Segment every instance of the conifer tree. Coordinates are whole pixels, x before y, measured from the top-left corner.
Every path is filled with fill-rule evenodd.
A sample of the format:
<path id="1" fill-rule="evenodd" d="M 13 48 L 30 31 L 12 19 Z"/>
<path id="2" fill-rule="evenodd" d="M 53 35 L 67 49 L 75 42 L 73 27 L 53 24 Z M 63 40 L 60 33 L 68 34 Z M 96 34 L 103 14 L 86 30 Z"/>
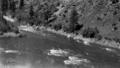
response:
<path id="1" fill-rule="evenodd" d="M 33 7 L 31 4 L 30 9 L 29 13 L 31 19 L 32 17 L 33 19 L 34 14 Z"/>
<path id="2" fill-rule="evenodd" d="M 74 32 L 75 30 L 76 24 L 78 24 L 78 14 L 76 10 L 74 9 L 71 10 L 70 19 L 70 24 L 69 25 L 71 30 L 69 31 Z"/>
<path id="3" fill-rule="evenodd" d="M 19 10 L 20 8 L 21 10 L 24 6 L 24 0 L 20 0 Z"/>
<path id="4" fill-rule="evenodd" d="M 11 12 L 15 12 L 16 7 L 15 6 L 15 1 L 14 0 L 10 0 L 9 3 L 9 9 L 13 11 Z"/>
<path id="5" fill-rule="evenodd" d="M 2 14 L 5 14 L 8 9 L 8 0 L 1 0 L 1 10 Z"/>

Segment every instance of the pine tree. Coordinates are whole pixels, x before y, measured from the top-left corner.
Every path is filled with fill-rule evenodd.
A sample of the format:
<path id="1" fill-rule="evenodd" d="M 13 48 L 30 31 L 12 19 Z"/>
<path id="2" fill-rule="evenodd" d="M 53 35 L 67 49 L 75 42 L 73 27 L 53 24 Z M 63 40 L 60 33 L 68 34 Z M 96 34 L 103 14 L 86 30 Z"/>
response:
<path id="1" fill-rule="evenodd" d="M 33 6 L 31 4 L 29 12 L 30 19 L 29 22 L 30 25 L 34 25 L 34 15 Z"/>
<path id="2" fill-rule="evenodd" d="M 33 7 L 31 4 L 30 9 L 30 13 L 29 11 L 30 18 L 33 18 L 34 14 Z"/>
<path id="3" fill-rule="evenodd" d="M 21 10 L 24 6 L 24 0 L 20 0 L 19 10 L 20 8 Z"/>
<path id="4" fill-rule="evenodd" d="M 77 11 L 73 8 L 71 11 L 69 21 L 70 21 L 68 27 L 69 25 L 70 32 L 75 32 L 76 25 L 78 24 L 78 15 Z"/>
<path id="5" fill-rule="evenodd" d="M 9 9 L 13 11 L 14 13 L 16 8 L 15 5 L 15 1 L 14 0 L 10 0 L 9 3 Z"/>
<path id="6" fill-rule="evenodd" d="M 1 0 L 1 10 L 2 14 L 5 14 L 8 9 L 8 0 Z"/>

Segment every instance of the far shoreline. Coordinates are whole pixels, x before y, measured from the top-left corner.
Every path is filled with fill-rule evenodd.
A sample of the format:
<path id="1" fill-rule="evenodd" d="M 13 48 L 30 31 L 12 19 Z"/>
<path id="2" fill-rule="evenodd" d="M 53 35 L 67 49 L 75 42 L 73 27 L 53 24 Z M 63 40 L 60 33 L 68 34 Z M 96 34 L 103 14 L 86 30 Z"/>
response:
<path id="1" fill-rule="evenodd" d="M 20 28 L 19 29 L 24 31 L 33 32 L 33 33 L 38 31 L 42 31 L 41 30 L 50 32 L 54 33 L 65 36 L 68 38 L 71 38 L 77 42 L 80 43 L 79 41 L 82 41 L 85 45 L 89 45 L 91 43 L 100 44 L 102 46 L 106 46 L 114 48 L 120 49 L 120 43 L 116 42 L 117 41 L 112 41 L 104 39 L 104 38 L 100 40 L 98 40 L 94 38 L 84 38 L 81 34 L 77 35 L 72 33 L 67 33 L 62 30 L 60 30 L 56 31 L 56 30 L 49 27 L 39 26 L 34 26 L 24 25 L 26 28 L 32 28 L 27 30 L 23 28 L 20 29 Z M 23 25 L 20 26 L 18 26 L 21 27 Z M 38 29 L 38 30 L 37 31 L 37 29 Z"/>
<path id="2" fill-rule="evenodd" d="M 58 34 L 65 36 L 68 38 L 73 38 L 71 39 L 76 40 L 79 44 L 79 41 L 81 41 L 86 45 L 90 45 L 90 43 L 101 44 L 99 45 L 111 47 L 113 48 L 117 48 L 120 49 L 120 43 L 116 42 L 117 41 L 112 41 L 104 39 L 104 38 L 100 40 L 98 40 L 94 38 L 86 38 L 81 35 L 82 34 L 77 35 L 72 33 L 67 33 L 62 30 L 58 30 L 58 31 L 55 30 L 50 28 L 46 28 L 47 31 Z"/>
<path id="3" fill-rule="evenodd" d="M 2 34 L 1 33 L 0 38 L 7 37 L 21 37 L 25 35 L 20 32 L 18 33 L 12 32 L 7 32 Z"/>

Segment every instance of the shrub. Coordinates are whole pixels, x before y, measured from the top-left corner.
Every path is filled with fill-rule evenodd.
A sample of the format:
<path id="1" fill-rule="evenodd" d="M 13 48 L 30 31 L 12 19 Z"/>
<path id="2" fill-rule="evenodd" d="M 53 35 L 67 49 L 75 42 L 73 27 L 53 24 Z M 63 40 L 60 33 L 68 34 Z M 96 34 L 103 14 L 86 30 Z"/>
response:
<path id="1" fill-rule="evenodd" d="M 97 36 L 99 32 L 97 28 L 85 28 L 82 33 L 83 37 L 91 38 L 95 38 L 96 36 L 96 34 Z"/>
<path id="2" fill-rule="evenodd" d="M 58 30 L 62 29 L 62 25 L 60 24 L 56 24 L 52 27 L 56 30 Z"/>

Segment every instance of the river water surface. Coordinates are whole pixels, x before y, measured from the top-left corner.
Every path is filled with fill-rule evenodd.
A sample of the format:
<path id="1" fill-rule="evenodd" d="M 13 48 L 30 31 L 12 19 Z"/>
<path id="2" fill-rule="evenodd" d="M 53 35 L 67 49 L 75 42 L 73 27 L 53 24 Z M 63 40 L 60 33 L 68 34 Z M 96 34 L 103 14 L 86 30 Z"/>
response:
<path id="1" fill-rule="evenodd" d="M 82 43 L 78 43 L 71 39 L 69 39 L 63 36 L 52 33 L 46 32 L 40 32 L 36 33 L 24 32 L 26 35 L 25 37 L 19 38 L 5 37 L 7 38 L 0 38 L 0 68 L 120 68 L 120 50 L 115 49 L 101 46 L 96 44 L 85 45 Z"/>

